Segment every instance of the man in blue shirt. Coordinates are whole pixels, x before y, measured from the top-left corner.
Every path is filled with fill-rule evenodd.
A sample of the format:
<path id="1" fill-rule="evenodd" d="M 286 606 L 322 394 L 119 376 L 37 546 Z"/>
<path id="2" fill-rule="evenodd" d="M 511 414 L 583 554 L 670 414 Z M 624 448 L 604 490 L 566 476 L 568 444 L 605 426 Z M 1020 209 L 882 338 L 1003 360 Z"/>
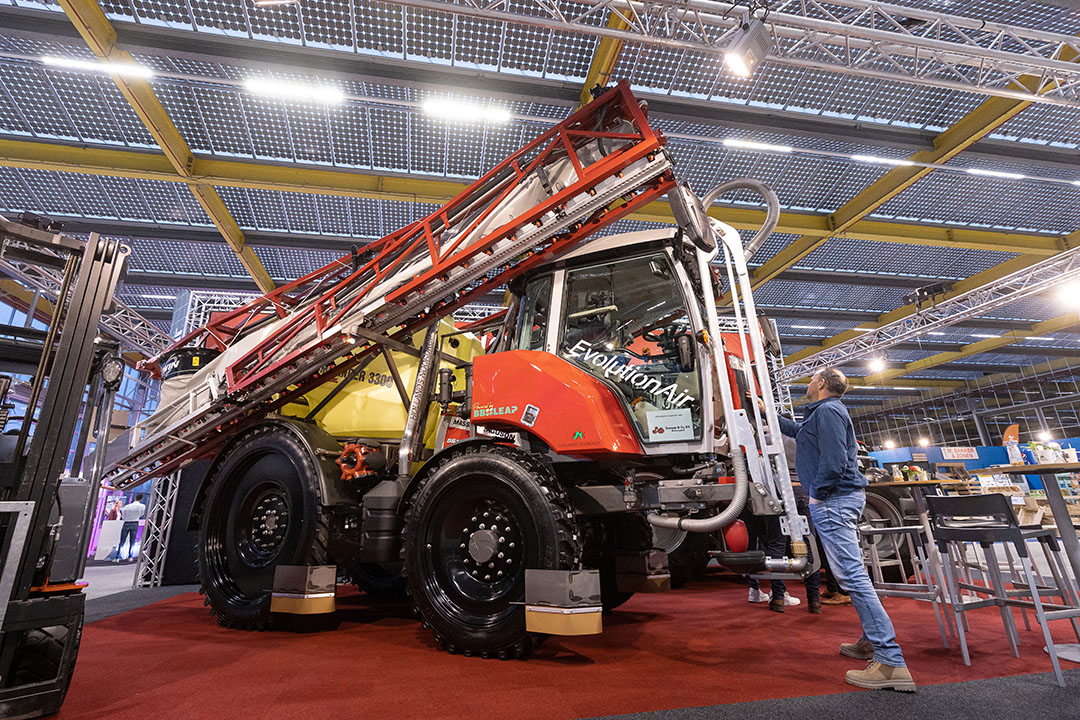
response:
<path id="1" fill-rule="evenodd" d="M 853 425 L 847 410 L 840 400 L 848 388 L 847 377 L 834 367 L 816 372 L 807 387 L 806 396 L 810 402 L 805 409 L 804 420 L 800 423 L 780 417 L 782 433 L 797 439 L 796 468 L 800 482 L 810 495 L 809 510 L 817 535 L 834 574 L 848 592 L 862 624 L 863 634 L 858 642 L 841 644 L 840 651 L 845 656 L 869 661 L 866 669 L 847 671 L 846 682 L 860 687 L 914 692 L 916 687 L 907 668 L 890 619 L 884 609 L 866 571 L 859 541 L 858 523 L 865 504 L 865 488 L 869 483 L 857 468 L 857 448 Z"/>

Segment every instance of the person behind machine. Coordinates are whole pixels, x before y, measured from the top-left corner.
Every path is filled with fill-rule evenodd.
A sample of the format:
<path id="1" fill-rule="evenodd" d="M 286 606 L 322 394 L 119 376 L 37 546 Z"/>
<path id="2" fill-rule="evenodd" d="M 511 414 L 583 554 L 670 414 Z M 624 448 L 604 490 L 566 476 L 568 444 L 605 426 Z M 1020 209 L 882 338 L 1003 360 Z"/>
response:
<path id="1" fill-rule="evenodd" d="M 814 374 L 807 387 L 806 397 L 809 402 L 801 423 L 780 416 L 781 432 L 796 439 L 798 476 L 809 495 L 810 516 L 825 554 L 835 575 L 850 596 L 864 632 L 858 642 L 841 644 L 840 653 L 846 656 L 869 661 L 865 670 L 849 670 L 846 675 L 846 682 L 859 687 L 915 692 L 916 686 L 907 667 L 891 621 L 884 609 L 865 569 L 859 541 L 858 523 L 865 504 L 865 488 L 869 482 L 857 468 L 857 447 L 852 420 L 840 399 L 850 386 L 843 373 L 834 368 L 825 368 Z"/>
<path id="2" fill-rule="evenodd" d="M 123 506 L 120 512 L 123 523 L 117 548 L 117 555 L 113 562 L 119 563 L 122 549 L 126 539 L 129 543 L 128 559 L 134 559 L 139 521 L 147 508 L 142 502 L 144 496 L 140 493 L 135 495 L 134 501 Z"/>

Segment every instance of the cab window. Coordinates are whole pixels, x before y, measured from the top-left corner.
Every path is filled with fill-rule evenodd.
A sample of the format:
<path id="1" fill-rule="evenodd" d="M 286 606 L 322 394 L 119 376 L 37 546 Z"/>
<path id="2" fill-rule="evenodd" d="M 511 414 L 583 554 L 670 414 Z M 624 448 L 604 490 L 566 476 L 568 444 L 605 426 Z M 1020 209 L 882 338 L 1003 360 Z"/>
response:
<path id="1" fill-rule="evenodd" d="M 612 386 L 627 406 L 642 438 L 647 442 L 693 441 L 701 438 L 702 418 L 700 379 L 693 360 L 687 365 L 686 347 L 696 351 L 695 343 L 688 343 L 693 327 L 675 272 L 665 254 L 658 254 L 579 269 L 568 270 L 559 355 Z"/>
<path id="2" fill-rule="evenodd" d="M 551 300 L 552 276 L 548 276 L 535 279 L 528 283 L 523 294 L 520 308 L 516 341 L 514 345 L 514 349 L 533 350 L 543 350 L 547 331 Z"/>

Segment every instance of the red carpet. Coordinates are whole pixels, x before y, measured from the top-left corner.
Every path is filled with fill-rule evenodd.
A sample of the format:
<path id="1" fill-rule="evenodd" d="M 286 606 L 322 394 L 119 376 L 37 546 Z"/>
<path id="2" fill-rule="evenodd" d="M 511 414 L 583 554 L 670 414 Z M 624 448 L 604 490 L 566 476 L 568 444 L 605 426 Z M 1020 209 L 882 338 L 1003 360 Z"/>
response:
<path id="1" fill-rule="evenodd" d="M 252 633 L 219 629 L 196 594 L 183 595 L 86 626 L 79 661 L 61 720 L 230 717 L 289 718 L 383 717 L 394 718 L 532 718 L 552 720 L 743 701 L 857 691 L 843 682 L 844 671 L 862 664 L 839 656 L 837 644 L 857 638 L 857 618 L 852 608 L 826 608 L 822 616 L 809 615 L 802 604 L 780 615 L 747 603 L 745 586 L 717 577 L 673 593 L 637 596 L 606 619 L 603 635 L 577 638 L 551 638 L 531 660 L 502 662 L 447 654 L 433 648 L 429 635 L 399 606 L 366 606 L 361 595 L 339 598 L 339 628 L 313 635 L 282 632 Z M 1039 631 L 1025 631 L 1016 612 L 1022 642 L 1020 659 L 1011 658 L 997 610 L 986 609 L 970 613 L 972 668 L 963 666 L 958 645 L 942 648 L 930 605 L 892 598 L 886 602 L 916 682 L 924 685 L 1051 670 Z M 1055 635 L 1066 641 L 1069 624 L 1058 622 Z"/>

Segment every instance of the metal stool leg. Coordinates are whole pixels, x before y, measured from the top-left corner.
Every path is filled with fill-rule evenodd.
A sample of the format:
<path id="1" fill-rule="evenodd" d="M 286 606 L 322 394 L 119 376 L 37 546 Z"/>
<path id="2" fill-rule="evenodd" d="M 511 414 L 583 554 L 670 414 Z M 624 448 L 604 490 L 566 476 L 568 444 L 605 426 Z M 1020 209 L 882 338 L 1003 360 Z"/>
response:
<path id="1" fill-rule="evenodd" d="M 1005 543 L 1004 548 L 1005 556 L 1009 569 L 1010 584 L 1015 591 L 1020 576 L 1013 561 L 1013 556 L 1009 544 Z M 1027 631 L 1031 630 L 1029 619 L 1026 613 L 1026 608 L 1021 607 L 1021 613 L 1024 624 Z"/>
<path id="2" fill-rule="evenodd" d="M 935 580 L 928 575 L 926 566 L 927 560 L 922 547 L 920 546 L 912 546 L 912 558 L 918 558 L 919 565 L 922 569 L 925 584 L 929 587 L 936 590 L 934 596 L 931 600 L 943 645 L 946 649 L 950 648 L 948 637 L 942 617 L 942 613 L 938 605 L 941 597 L 939 593 L 941 592 L 940 587 L 936 585 Z"/>
<path id="3" fill-rule="evenodd" d="M 984 555 L 987 563 L 987 572 L 989 576 L 992 594 L 999 600 L 998 604 L 1000 612 L 1014 657 L 1019 657 L 1019 638 L 1010 607 L 1004 602 L 1008 599 L 992 543 L 987 543 L 983 548 Z"/>
<path id="4" fill-rule="evenodd" d="M 1063 605 L 1070 607 L 1080 607 L 1080 600 L 1064 562 L 1059 553 L 1054 552 L 1046 542 L 1040 542 Z M 1075 635 L 1080 641 L 1080 624 L 1075 617 L 1069 619 Z"/>
<path id="5" fill-rule="evenodd" d="M 1030 558 L 1026 555 L 1021 557 L 1021 562 L 1024 568 L 1028 585 L 1032 593 L 1032 597 L 1035 607 L 1036 618 L 1042 628 L 1047 651 L 1050 656 L 1058 685 L 1063 688 L 1066 686 L 1046 617 L 1040 595 L 1036 586 Z"/>
<path id="6" fill-rule="evenodd" d="M 965 635 L 966 617 L 962 617 L 965 613 L 962 607 L 962 598 L 960 593 L 959 580 L 954 578 L 955 567 L 952 561 L 953 557 L 951 543 L 946 548 L 946 555 L 947 561 L 943 563 L 943 568 L 946 578 L 947 591 L 950 597 L 951 612 L 953 614 L 961 648 L 963 661 L 966 666 L 970 666 L 971 662 Z"/>

